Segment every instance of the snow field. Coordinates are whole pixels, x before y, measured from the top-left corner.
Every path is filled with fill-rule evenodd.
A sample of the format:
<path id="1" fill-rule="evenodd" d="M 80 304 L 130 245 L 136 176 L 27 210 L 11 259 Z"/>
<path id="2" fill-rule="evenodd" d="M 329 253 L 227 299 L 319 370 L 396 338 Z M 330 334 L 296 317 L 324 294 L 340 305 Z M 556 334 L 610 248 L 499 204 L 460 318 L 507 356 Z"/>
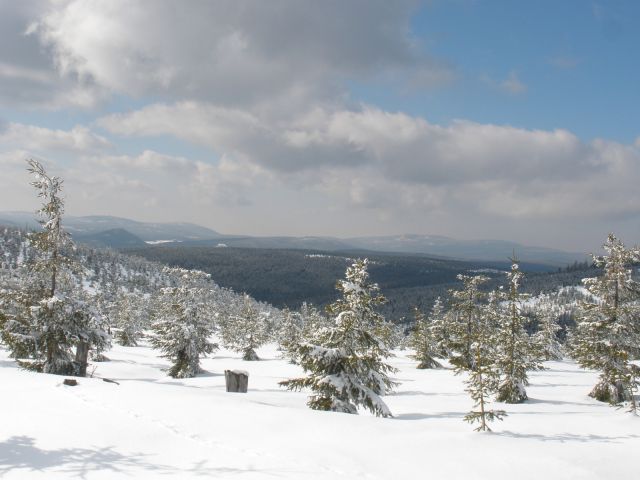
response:
<path id="1" fill-rule="evenodd" d="M 492 423 L 493 433 L 477 433 L 461 419 L 473 405 L 463 389 L 462 377 L 456 377 L 451 370 L 417 370 L 407 351 L 401 351 L 389 362 L 400 370 L 393 378 L 401 383 L 394 393 L 384 398 L 395 417 L 391 419 L 308 410 L 305 392 L 289 392 L 277 386 L 279 381 L 301 375 L 301 369 L 282 360 L 273 344 L 258 350 L 262 362 L 245 362 L 236 354 L 223 349 L 201 363 L 207 373 L 191 379 L 171 379 L 161 370 L 169 364 L 148 347 L 115 347 L 106 354 L 112 361 L 95 364 L 94 378 L 79 378 L 79 387 L 62 386 L 63 377 L 21 371 L 0 349 L 0 412 L 0 479 L 230 478 L 255 479 L 410 479 L 421 477 L 433 479 L 581 479 L 638 478 L 637 454 L 640 443 L 640 419 L 590 399 L 587 395 L 598 375 L 578 369 L 571 361 L 545 363 L 549 370 L 530 373 L 529 401 L 520 405 L 498 405 L 510 415 L 502 422 Z M 250 372 L 248 394 L 225 392 L 224 369 L 241 369 Z M 120 385 L 103 382 L 99 377 L 115 379 Z"/>

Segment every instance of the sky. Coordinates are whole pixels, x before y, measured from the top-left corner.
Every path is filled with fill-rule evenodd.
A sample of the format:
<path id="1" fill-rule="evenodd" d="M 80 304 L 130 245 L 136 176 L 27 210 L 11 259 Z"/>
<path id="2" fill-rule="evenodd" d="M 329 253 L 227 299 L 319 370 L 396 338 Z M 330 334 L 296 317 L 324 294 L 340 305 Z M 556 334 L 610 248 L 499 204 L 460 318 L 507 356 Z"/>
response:
<path id="1" fill-rule="evenodd" d="M 34 210 L 39 204 L 26 172 L 25 158 L 37 158 L 50 173 L 63 177 L 68 215 L 113 215 L 145 221 L 180 221 L 197 223 L 228 234 L 349 236 L 411 233 L 441 235 L 462 239 L 501 239 L 584 252 L 596 250 L 612 230 L 627 244 L 638 243 L 640 225 L 640 2 L 611 0 L 518 1 L 478 0 L 326 0 L 212 1 L 125 0 L 0 0 L 0 211 Z"/>

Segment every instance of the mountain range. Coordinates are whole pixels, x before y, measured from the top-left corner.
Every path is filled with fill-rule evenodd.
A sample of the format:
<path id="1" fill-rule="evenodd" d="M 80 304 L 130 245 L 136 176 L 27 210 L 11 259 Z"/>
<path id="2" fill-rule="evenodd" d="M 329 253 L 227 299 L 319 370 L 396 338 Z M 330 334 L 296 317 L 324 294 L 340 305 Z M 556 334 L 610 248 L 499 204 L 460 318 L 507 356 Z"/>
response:
<path id="1" fill-rule="evenodd" d="M 316 250 L 334 252 L 362 251 L 419 254 L 456 259 L 491 261 L 505 261 L 514 254 L 522 261 L 557 266 L 563 266 L 586 259 L 586 253 L 568 252 L 556 249 L 524 245 L 514 242 L 502 240 L 459 240 L 442 236 L 409 234 L 393 236 L 376 236 L 344 238 L 313 236 L 298 237 L 284 236 L 259 237 L 240 235 L 225 235 L 206 227 L 191 223 L 151 223 L 110 216 L 74 216 L 66 215 L 63 224 L 76 241 L 97 247 L 124 248 L 136 248 L 157 244 L 182 244 L 186 246 L 210 246 L 246 248 L 291 249 Z M 39 226 L 33 214 L 26 212 L 0 212 L 0 224 L 36 230 Z"/>

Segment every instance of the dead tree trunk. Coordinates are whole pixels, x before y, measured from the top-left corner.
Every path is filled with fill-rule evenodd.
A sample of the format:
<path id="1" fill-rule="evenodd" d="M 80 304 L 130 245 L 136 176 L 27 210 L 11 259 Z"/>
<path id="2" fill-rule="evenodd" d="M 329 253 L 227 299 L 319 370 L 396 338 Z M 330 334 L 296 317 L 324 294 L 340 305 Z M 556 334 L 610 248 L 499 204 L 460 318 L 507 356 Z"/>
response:
<path id="1" fill-rule="evenodd" d="M 246 393 L 248 388 L 248 372 L 240 370 L 225 370 L 226 392 L 235 392 Z"/>

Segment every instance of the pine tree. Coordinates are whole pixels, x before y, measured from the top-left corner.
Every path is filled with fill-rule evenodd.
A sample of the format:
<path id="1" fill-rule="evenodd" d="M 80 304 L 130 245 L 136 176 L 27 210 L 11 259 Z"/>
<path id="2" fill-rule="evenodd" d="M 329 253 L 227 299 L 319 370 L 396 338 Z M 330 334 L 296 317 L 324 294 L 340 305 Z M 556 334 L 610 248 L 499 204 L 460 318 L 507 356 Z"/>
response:
<path id="1" fill-rule="evenodd" d="M 449 319 L 444 310 L 444 306 L 440 297 L 437 297 L 432 308 L 429 318 L 430 322 L 430 333 L 434 341 L 435 356 L 441 358 L 448 358 L 450 354 L 450 346 L 451 344 Z"/>
<path id="2" fill-rule="evenodd" d="M 308 404 L 312 409 L 334 411 L 355 414 L 360 405 L 376 415 L 390 417 L 391 413 L 381 397 L 394 385 L 387 375 L 395 370 L 384 361 L 390 354 L 387 344 L 380 335 L 388 331 L 385 319 L 374 309 L 385 301 L 376 284 L 369 282 L 366 260 L 358 260 L 346 270 L 346 279 L 338 282 L 337 287 L 343 296 L 327 308 L 327 312 L 335 318 L 333 324 L 319 330 L 297 348 L 297 356 L 302 367 L 308 376 L 279 383 L 290 390 L 312 389 Z"/>
<path id="3" fill-rule="evenodd" d="M 320 311 L 313 305 L 304 302 L 300 308 L 299 313 L 303 327 L 302 334 L 302 338 L 309 338 L 320 329 L 329 326 L 332 322 Z"/>
<path id="4" fill-rule="evenodd" d="M 414 309 L 415 319 L 415 325 L 409 341 L 409 347 L 415 350 L 415 354 L 411 357 L 419 362 L 417 368 L 422 369 L 442 368 L 442 366 L 435 358 L 437 349 L 430 323 L 424 314 L 417 307 Z"/>
<path id="5" fill-rule="evenodd" d="M 269 341 L 270 337 L 268 315 L 266 312 L 261 310 L 253 299 L 245 294 L 242 301 L 226 319 L 221 324 L 221 336 L 225 347 L 242 354 L 243 361 L 256 361 L 260 360 L 257 354 L 256 350 Z"/>
<path id="6" fill-rule="evenodd" d="M 115 332 L 115 337 L 119 344 L 123 346 L 137 346 L 143 330 L 148 324 L 149 320 L 147 314 L 146 302 L 143 297 L 135 293 L 122 293 L 110 308 L 110 317 L 114 325 L 117 329 Z"/>
<path id="7" fill-rule="evenodd" d="M 583 279 L 584 285 L 597 300 L 581 302 L 574 336 L 573 355 L 581 367 L 600 371 L 599 381 L 590 394 L 594 399 L 616 405 L 628 401 L 631 409 L 634 413 L 639 409 L 634 395 L 640 384 L 640 368 L 632 362 L 640 344 L 640 309 L 638 302 L 640 295 L 640 284 L 632 279 L 631 265 L 640 260 L 640 252 L 637 248 L 627 249 L 613 234 L 609 234 L 603 249 L 608 253 L 604 256 L 593 256 L 594 264 L 603 270 L 603 276 Z"/>
<path id="8" fill-rule="evenodd" d="M 283 356 L 288 357 L 292 363 L 295 363 L 295 350 L 301 341 L 303 333 L 302 317 L 299 312 L 295 312 L 286 308 L 282 310 L 282 316 L 277 328 L 277 336 L 280 350 L 283 352 Z"/>
<path id="9" fill-rule="evenodd" d="M 550 301 L 549 296 L 542 296 L 537 309 L 536 314 L 538 322 L 538 327 L 534 337 L 534 341 L 535 347 L 538 351 L 538 357 L 544 360 L 562 360 L 564 353 L 564 349 L 558 338 L 558 332 L 562 329 L 557 320 L 563 311 L 558 305 L 554 304 Z"/>
<path id="10" fill-rule="evenodd" d="M 493 332 L 500 316 L 499 309 L 500 295 L 494 292 L 489 297 L 489 302 L 480 308 L 480 312 L 474 315 L 470 325 L 470 351 L 472 358 L 470 365 L 459 363 L 455 366 L 455 374 L 468 373 L 465 382 L 467 391 L 474 402 L 474 409 L 465 416 L 464 420 L 472 424 L 476 422 L 480 424 L 475 431 L 491 431 L 487 423 L 494 420 L 502 420 L 506 413 L 502 410 L 492 410 L 488 408 L 489 399 L 497 390 L 499 379 L 499 372 L 496 366 L 497 349 L 496 338 Z"/>
<path id="11" fill-rule="evenodd" d="M 176 378 L 184 378 L 193 377 L 201 371 L 200 364 L 200 357 L 213 352 L 218 347 L 208 339 L 214 333 L 211 312 L 206 302 L 209 287 L 208 282 L 210 275 L 200 271 L 180 269 L 170 269 L 166 268 L 165 273 L 177 278 L 177 286 L 162 288 L 156 300 L 156 305 L 154 313 L 156 319 L 152 325 L 153 335 L 150 340 L 153 347 L 158 349 L 162 352 L 162 356 L 169 359 L 172 364 L 168 371 L 169 376 Z"/>
<path id="12" fill-rule="evenodd" d="M 522 312 L 523 302 L 529 297 L 519 292 L 520 285 L 524 274 L 520 271 L 518 262 L 514 257 L 511 270 L 508 274 L 509 289 L 505 296 L 503 305 L 500 311 L 497 339 L 499 347 L 498 351 L 497 366 L 501 373 L 502 377 L 497 394 L 497 400 L 506 403 L 521 403 L 527 399 L 525 386 L 529 384 L 527 370 L 537 370 L 541 368 L 541 364 L 536 358 L 536 353 L 534 345 L 530 337 L 524 328 L 526 320 Z"/>
<path id="13" fill-rule="evenodd" d="M 25 266 L 29 279 L 24 285 L 24 291 L 13 298 L 14 302 L 10 310 L 13 314 L 5 324 L 6 331 L 14 344 L 13 354 L 20 356 L 28 352 L 30 358 L 22 358 L 18 363 L 25 368 L 48 373 L 86 375 L 87 357 L 90 348 L 106 348 L 109 344 L 109 337 L 103 329 L 105 321 L 94 308 L 82 289 L 78 286 L 72 270 L 76 265 L 69 255 L 74 247 L 69 236 L 62 227 L 62 217 L 64 213 L 64 202 L 61 195 L 63 181 L 57 177 L 52 177 L 47 174 L 41 164 L 34 160 L 28 160 L 28 171 L 35 179 L 31 184 L 37 189 L 39 197 L 43 199 L 42 207 L 38 210 L 42 231 L 29 234 L 29 241 L 37 252 L 36 258 L 32 258 Z M 76 349 L 75 359 L 72 351 L 74 345 Z"/>
<path id="14" fill-rule="evenodd" d="M 450 290 L 451 304 L 448 314 L 451 325 L 450 350 L 450 361 L 452 365 L 465 369 L 474 369 L 475 356 L 472 351 L 474 324 L 478 323 L 482 304 L 487 294 L 479 290 L 480 286 L 488 281 L 488 277 L 479 275 L 469 276 L 460 274 L 456 277 L 463 282 L 463 290 Z"/>
<path id="15" fill-rule="evenodd" d="M 9 351 L 10 357 L 16 359 L 35 359 L 38 355 L 38 347 L 36 337 L 31 320 L 31 306 L 37 303 L 44 295 L 35 296 L 33 287 L 29 287 L 29 278 L 26 276 L 6 281 L 4 286 L 0 291 L 0 338 Z"/>

